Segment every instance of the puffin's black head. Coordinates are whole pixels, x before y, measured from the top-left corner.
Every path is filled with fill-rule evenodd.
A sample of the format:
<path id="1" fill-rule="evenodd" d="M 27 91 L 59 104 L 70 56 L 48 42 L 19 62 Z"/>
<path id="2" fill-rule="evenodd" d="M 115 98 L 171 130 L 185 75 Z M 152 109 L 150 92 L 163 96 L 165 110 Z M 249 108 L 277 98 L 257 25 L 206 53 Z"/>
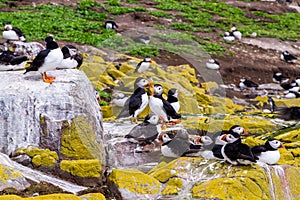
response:
<path id="1" fill-rule="evenodd" d="M 134 86 L 134 90 L 138 89 L 136 88 L 141 88 L 150 87 L 150 85 L 149 81 L 142 77 L 138 77 L 135 81 Z"/>
<path id="2" fill-rule="evenodd" d="M 173 88 L 171 88 L 168 92 L 168 96 L 172 96 L 176 93 L 177 89 Z"/>
<path id="3" fill-rule="evenodd" d="M 268 150 L 277 150 L 278 148 L 282 148 L 283 146 L 281 142 L 273 138 L 269 138 L 266 142 L 265 145 Z"/>
<path id="4" fill-rule="evenodd" d="M 230 134 L 235 133 L 239 134 L 240 135 L 247 135 L 247 131 L 242 127 L 238 125 L 234 125 L 230 128 L 229 132 Z"/>
<path id="5" fill-rule="evenodd" d="M 63 58 L 65 59 L 71 57 L 68 47 L 64 46 L 61 50 L 63 54 Z"/>
<path id="6" fill-rule="evenodd" d="M 50 42 L 55 41 L 53 37 L 52 36 L 48 36 L 43 40 L 47 43 Z"/>
<path id="7" fill-rule="evenodd" d="M 147 115 L 144 120 L 144 123 L 148 123 L 149 125 L 149 123 L 155 125 L 157 125 L 159 122 L 159 116 L 155 114 L 151 113 L 152 114 Z"/>
<path id="8" fill-rule="evenodd" d="M 8 30 L 7 31 L 12 29 L 12 26 L 10 22 L 6 23 L 4 25 L 4 30 Z"/>

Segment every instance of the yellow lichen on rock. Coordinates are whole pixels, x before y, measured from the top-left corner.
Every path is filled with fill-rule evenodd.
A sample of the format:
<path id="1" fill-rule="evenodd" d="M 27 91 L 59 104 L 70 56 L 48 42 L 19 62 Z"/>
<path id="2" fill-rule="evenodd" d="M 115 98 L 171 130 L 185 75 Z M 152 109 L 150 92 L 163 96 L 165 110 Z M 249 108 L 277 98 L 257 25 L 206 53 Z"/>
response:
<path id="1" fill-rule="evenodd" d="M 214 88 L 219 88 L 218 84 L 216 82 L 212 82 L 211 81 L 207 82 L 201 83 L 202 88 L 207 92 L 208 92 L 212 91 L 210 90 Z"/>
<path id="2" fill-rule="evenodd" d="M 0 200 L 22 200 L 25 199 L 16 195 L 1 195 L 0 198 Z"/>
<path id="3" fill-rule="evenodd" d="M 89 121 L 85 117 L 81 116 L 72 120 L 72 124 L 67 124 L 62 133 L 61 140 L 61 151 L 62 155 L 68 158 L 79 159 L 97 159 L 102 162 L 103 158 L 102 154 L 103 150 L 102 145 L 96 142 L 96 134 L 93 130 Z"/>
<path id="4" fill-rule="evenodd" d="M 87 193 L 89 194 L 85 194 L 79 197 L 85 200 L 104 200 L 106 199 L 104 195 L 100 193 Z"/>
<path id="5" fill-rule="evenodd" d="M 48 149 L 41 149 L 34 147 L 30 147 L 26 148 L 21 148 L 17 150 L 17 153 L 26 154 L 32 158 L 32 162 L 35 166 L 39 167 L 40 166 L 50 166 L 50 167 L 54 166 L 57 160 L 58 160 L 58 156 L 56 152 L 55 151 L 51 151 Z"/>
<path id="6" fill-rule="evenodd" d="M 94 159 L 92 160 L 65 160 L 61 161 L 60 165 L 60 169 L 68 172 L 75 176 L 84 177 L 100 177 L 102 168 L 99 162 L 99 160 Z"/>
<path id="7" fill-rule="evenodd" d="M 10 168 L 4 165 L 0 165 L 0 179 L 1 183 L 7 183 L 5 182 L 12 180 L 10 179 L 21 178 L 22 176 L 22 174 L 17 171 Z"/>
<path id="8" fill-rule="evenodd" d="M 173 177 L 175 178 L 171 178 L 167 183 L 165 188 L 162 192 L 163 195 L 174 195 L 178 194 L 179 190 L 180 192 L 182 188 L 182 180 L 183 179 L 179 178 Z"/>
<path id="9" fill-rule="evenodd" d="M 113 182 L 121 189 L 125 189 L 133 193 L 144 194 L 156 194 L 160 193 L 161 187 L 161 185 L 159 181 L 152 177 L 137 170 L 125 169 L 114 169 L 110 175 L 109 176 L 109 180 Z"/>
<path id="10" fill-rule="evenodd" d="M 113 106 L 101 106 L 101 107 L 103 118 L 111 118 L 113 116 L 112 107 Z"/>

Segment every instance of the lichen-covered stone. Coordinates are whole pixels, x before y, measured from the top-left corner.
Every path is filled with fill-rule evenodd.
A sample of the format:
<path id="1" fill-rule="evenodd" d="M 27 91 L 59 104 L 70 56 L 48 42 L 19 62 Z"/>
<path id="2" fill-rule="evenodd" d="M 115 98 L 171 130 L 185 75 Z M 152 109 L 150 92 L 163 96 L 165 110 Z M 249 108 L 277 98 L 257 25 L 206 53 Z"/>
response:
<path id="1" fill-rule="evenodd" d="M 179 194 L 177 193 L 181 191 L 183 185 L 182 180 L 183 179 L 179 178 L 173 177 L 175 178 L 171 178 L 167 183 L 165 188 L 162 192 L 163 195 L 174 195 Z"/>
<path id="2" fill-rule="evenodd" d="M 161 185 L 159 181 L 152 177 L 137 170 L 123 169 L 114 169 L 110 175 L 109 176 L 109 180 L 113 182 L 117 185 L 119 190 L 121 194 L 124 199 L 144 199 L 148 197 L 149 198 L 156 198 L 159 196 L 161 189 Z"/>
<path id="3" fill-rule="evenodd" d="M 23 154 L 24 153 L 31 157 L 32 158 L 32 162 L 35 166 L 39 167 L 40 166 L 47 166 L 51 167 L 55 165 L 56 161 L 58 160 L 58 156 L 56 152 L 55 151 L 51 151 L 48 149 L 41 149 L 34 147 L 30 147 L 26 148 L 21 148 L 17 150 L 17 153 Z"/>
<path id="4" fill-rule="evenodd" d="M 29 184 L 25 178 L 21 173 L 15 170 L 10 168 L 5 165 L 0 165 L 0 191 L 1 191 L 7 188 L 13 188 L 17 190 L 21 191 L 25 189 L 31 185 Z"/>
<path id="5" fill-rule="evenodd" d="M 71 124 L 66 126 L 62 134 L 61 139 L 61 151 L 62 155 L 68 158 L 79 159 L 98 159 L 101 163 L 103 160 L 103 151 L 102 144 L 98 143 L 97 140 L 96 135 L 91 126 L 88 120 L 84 117 L 78 117 L 73 119 Z"/>
<path id="6" fill-rule="evenodd" d="M 16 195 L 1 195 L 0 198 L 0 200 L 20 200 L 25 199 Z"/>
<path id="7" fill-rule="evenodd" d="M 112 107 L 110 106 L 101 106 L 103 117 L 104 118 L 109 118 L 113 116 L 112 109 Z"/>
<path id="8" fill-rule="evenodd" d="M 16 195 L 4 195 L 0 196 L 0 200 L 105 200 L 105 196 L 103 194 L 99 193 L 91 193 L 80 196 L 78 196 L 70 194 L 57 194 L 41 195 L 33 197 L 27 198 L 23 198 Z"/>
<path id="9" fill-rule="evenodd" d="M 75 176 L 84 177 L 100 177 L 102 168 L 98 160 L 92 159 L 94 160 L 62 160 L 60 164 L 60 169 L 68 172 Z"/>
<path id="10" fill-rule="evenodd" d="M 82 198 L 84 200 L 104 200 L 106 199 L 104 195 L 100 193 L 87 193 L 89 194 L 85 194 L 79 197 Z"/>

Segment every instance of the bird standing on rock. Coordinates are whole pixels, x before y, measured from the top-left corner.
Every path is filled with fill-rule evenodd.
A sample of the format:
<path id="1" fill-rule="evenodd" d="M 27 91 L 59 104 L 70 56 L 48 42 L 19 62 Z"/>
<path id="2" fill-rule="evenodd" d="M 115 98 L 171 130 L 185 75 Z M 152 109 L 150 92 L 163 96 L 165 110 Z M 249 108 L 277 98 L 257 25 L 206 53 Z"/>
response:
<path id="1" fill-rule="evenodd" d="M 259 87 L 257 86 L 259 85 L 250 80 L 245 79 L 247 78 L 243 78 L 241 79 L 240 80 L 239 86 L 242 90 L 244 89 L 253 88 L 251 89 L 256 88 Z"/>
<path id="2" fill-rule="evenodd" d="M 219 61 L 218 63 L 215 59 L 209 59 L 209 62 L 206 63 L 206 67 L 209 69 L 218 70 L 220 67 Z"/>
<path id="3" fill-rule="evenodd" d="M 174 109 L 176 113 L 177 111 L 177 114 L 180 109 L 180 104 L 178 98 L 179 92 L 176 88 L 172 88 L 168 91 L 167 100 L 171 105 Z"/>
<path id="4" fill-rule="evenodd" d="M 79 53 L 78 55 L 78 51 L 76 47 L 72 45 L 65 45 L 61 50 L 63 54 L 63 59 L 58 69 L 69 69 L 78 68 L 82 65 L 83 59 L 83 58 Z"/>
<path id="5" fill-rule="evenodd" d="M 136 67 L 135 72 L 140 73 L 142 73 L 146 71 L 150 68 L 150 63 L 152 62 L 151 58 L 147 57 L 143 59 L 144 60 L 139 63 L 138 64 Z"/>
<path id="6" fill-rule="evenodd" d="M 111 21 L 106 21 L 104 26 L 106 30 L 107 29 L 111 29 L 116 31 L 117 32 L 119 27 L 118 26 L 116 23 L 117 22 Z"/>
<path id="7" fill-rule="evenodd" d="M 272 165 L 272 164 L 276 164 L 279 161 L 280 157 L 280 153 L 278 149 L 278 148 L 282 148 L 283 146 L 281 142 L 273 138 L 271 138 L 267 140 L 264 145 L 255 146 L 251 148 L 251 150 L 255 157 L 255 159 L 261 162 Z"/>
<path id="8" fill-rule="evenodd" d="M 284 76 L 283 76 L 281 72 L 274 72 L 272 80 L 273 80 L 273 82 L 282 84 L 288 82 L 289 80 L 289 78 Z"/>
<path id="9" fill-rule="evenodd" d="M 297 59 L 294 55 L 290 54 L 288 51 L 285 51 L 281 54 L 280 58 L 281 60 L 286 62 L 289 63 L 296 63 Z"/>
<path id="10" fill-rule="evenodd" d="M 117 119 L 131 116 L 131 122 L 135 121 L 137 124 L 139 114 L 145 109 L 148 104 L 149 101 L 147 91 L 146 93 L 145 88 L 151 89 L 151 85 L 149 81 L 144 78 L 140 77 L 135 80 L 134 87 L 134 92 L 125 103 L 124 107 L 120 113 L 117 117 Z"/>
<path id="11" fill-rule="evenodd" d="M 8 23 L 6 24 L 5 24 L 3 33 L 1 34 L 3 34 L 3 38 L 9 40 L 26 42 L 26 37 L 24 33 L 18 28 L 16 27 L 11 27 L 13 26 L 9 23 Z"/>
<path id="12" fill-rule="evenodd" d="M 150 114 L 146 116 L 143 123 L 139 124 L 132 128 L 130 132 L 124 137 L 130 139 L 132 139 L 131 138 L 138 142 L 142 144 L 149 144 L 154 141 L 157 137 L 159 133 L 157 125 L 159 124 L 159 116 L 158 116 L 154 114 Z"/>
<path id="13" fill-rule="evenodd" d="M 242 38 L 242 33 L 239 31 L 237 29 L 234 25 L 230 30 L 230 31 L 233 35 L 233 36 L 239 40 L 243 39 Z"/>
<path id="14" fill-rule="evenodd" d="M 226 144 L 222 147 L 221 152 L 223 156 L 226 161 L 233 165 L 241 164 L 245 165 L 250 164 L 256 161 L 252 152 L 249 146 L 245 144 L 244 145 L 241 141 L 240 135 L 236 133 L 231 133 L 233 134 L 227 134 L 226 136 L 227 144 Z"/>
<path id="15" fill-rule="evenodd" d="M 55 77 L 53 76 L 47 76 L 46 72 L 51 70 L 55 70 L 61 63 L 63 59 L 63 54 L 57 43 L 55 41 L 52 36 L 49 36 L 45 38 L 46 45 L 46 49 L 41 51 L 34 59 L 26 70 L 24 74 L 25 74 L 30 71 L 37 71 L 41 73 L 42 74 L 42 78 L 44 82 L 51 83 L 54 81 Z"/>
<path id="16" fill-rule="evenodd" d="M 160 84 L 156 84 L 153 86 L 153 90 L 154 94 L 151 96 L 150 97 L 149 102 L 149 106 L 152 112 L 156 114 L 162 118 L 165 123 L 169 122 L 169 118 L 176 119 L 171 121 L 175 122 L 179 122 L 179 120 L 181 117 L 181 115 L 177 113 L 169 102 L 163 98 L 162 93 L 163 95 L 163 89 L 161 85 Z"/>

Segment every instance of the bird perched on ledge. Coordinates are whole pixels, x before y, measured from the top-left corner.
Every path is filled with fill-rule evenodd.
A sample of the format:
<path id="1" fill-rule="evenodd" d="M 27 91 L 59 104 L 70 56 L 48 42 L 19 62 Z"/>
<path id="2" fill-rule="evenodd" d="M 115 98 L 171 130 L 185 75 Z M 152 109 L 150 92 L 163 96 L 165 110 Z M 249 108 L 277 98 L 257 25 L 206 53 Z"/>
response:
<path id="1" fill-rule="evenodd" d="M 44 82 L 51 83 L 54 81 L 55 77 L 53 76 L 47 76 L 46 72 L 52 70 L 54 70 L 59 66 L 63 59 L 63 54 L 57 43 L 55 41 L 52 36 L 49 36 L 45 38 L 46 45 L 46 49 L 41 51 L 34 59 L 26 70 L 24 74 L 25 74 L 30 71 L 37 71 L 41 73 L 42 74 L 42 78 Z"/>

